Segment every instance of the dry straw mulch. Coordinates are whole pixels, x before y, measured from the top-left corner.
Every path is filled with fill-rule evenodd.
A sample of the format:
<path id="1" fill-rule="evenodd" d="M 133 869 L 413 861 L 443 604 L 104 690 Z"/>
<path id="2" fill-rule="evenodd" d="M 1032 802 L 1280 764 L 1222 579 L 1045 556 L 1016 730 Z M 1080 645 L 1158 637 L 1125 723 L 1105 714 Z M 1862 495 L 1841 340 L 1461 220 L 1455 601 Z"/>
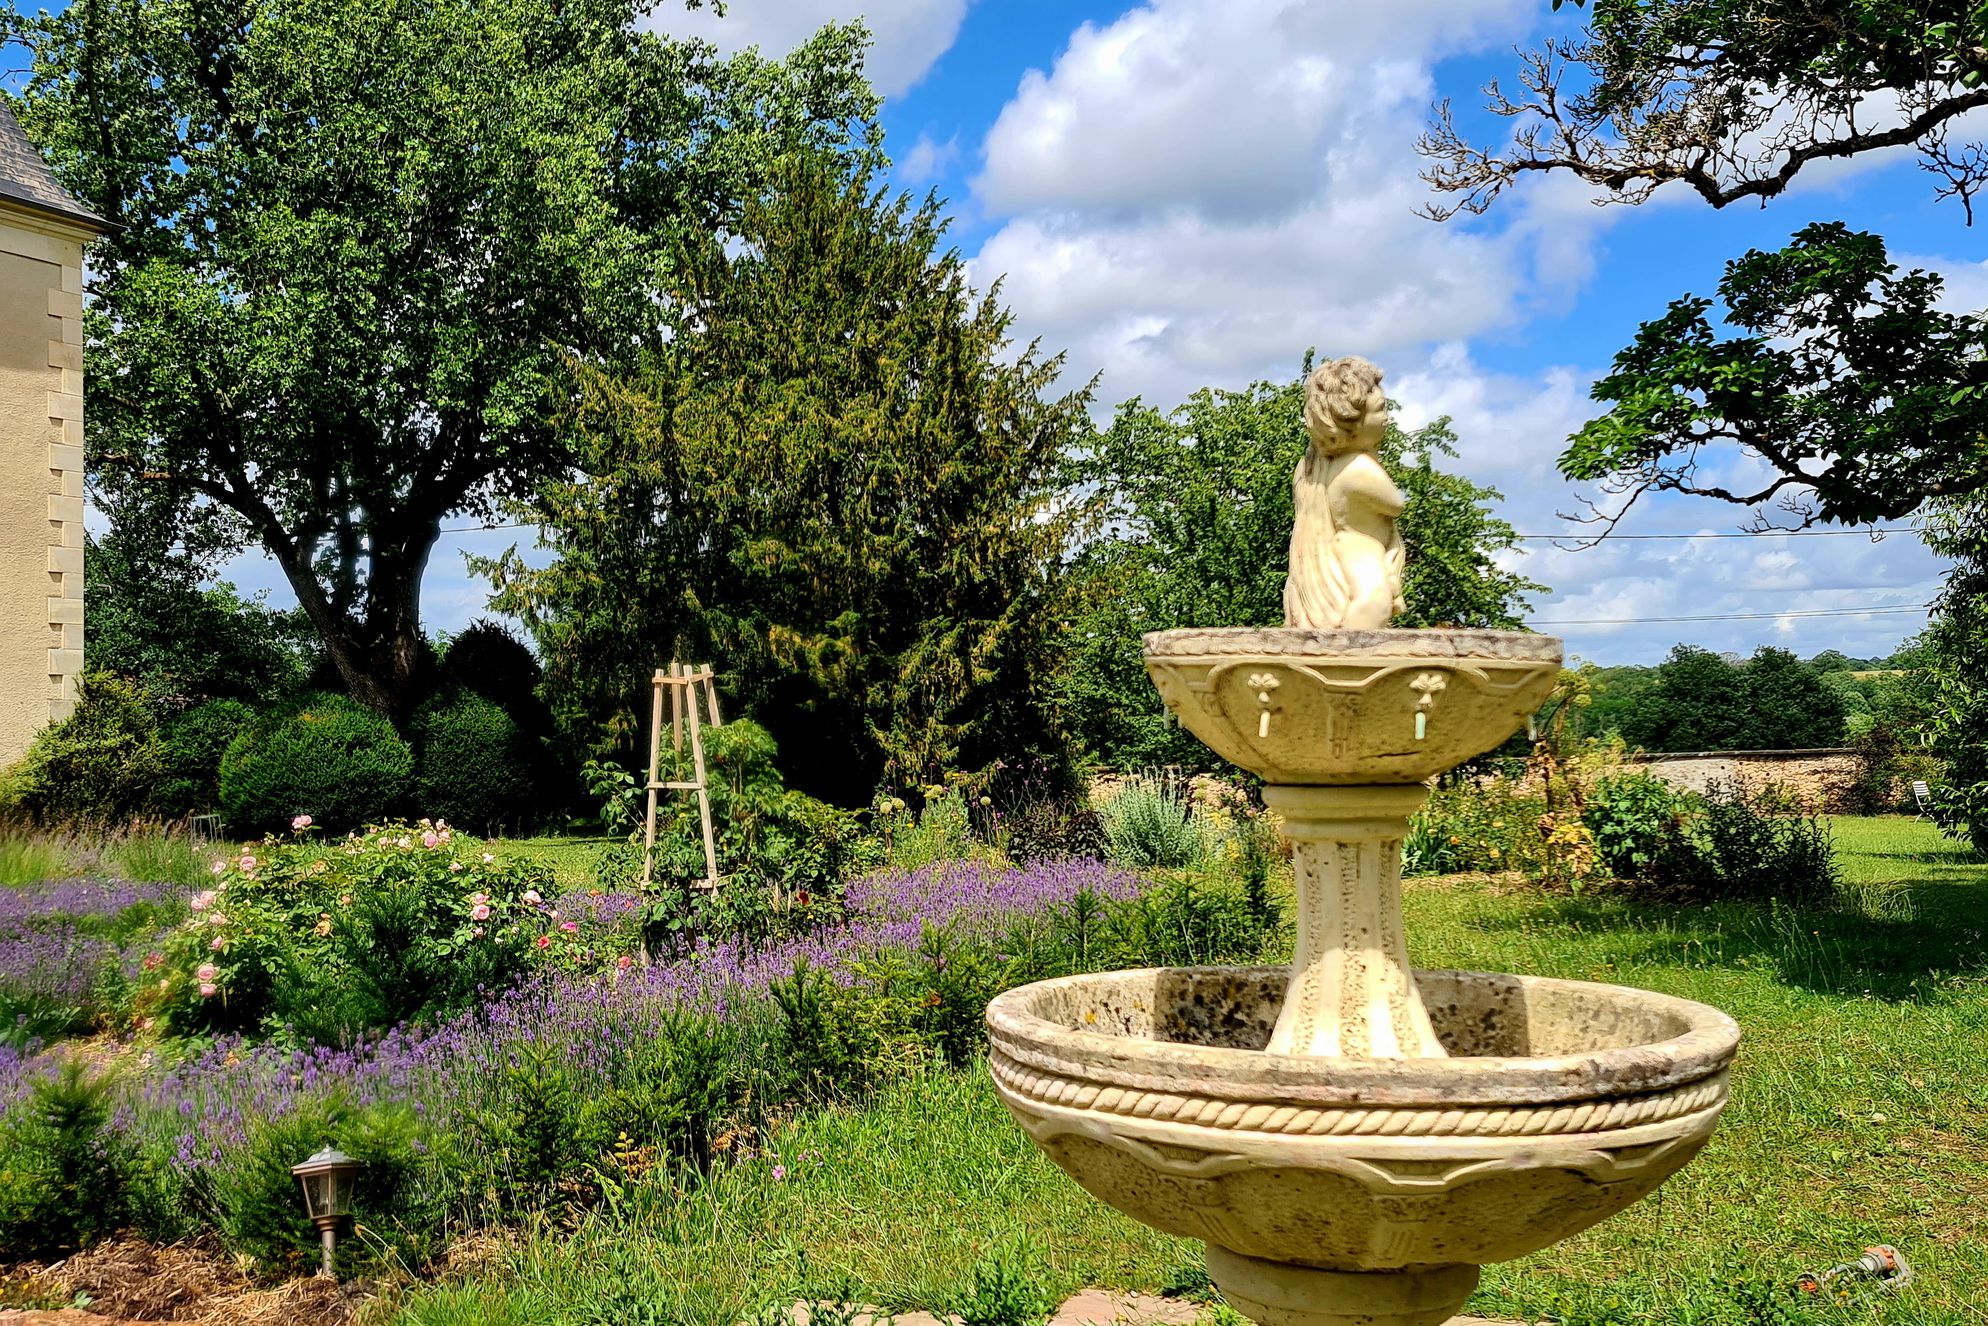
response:
<path id="1" fill-rule="evenodd" d="M 0 1326 L 59 1326 L 76 1324 L 180 1322 L 204 1326 L 349 1326 L 355 1305 L 337 1283 L 317 1277 L 294 1280 L 273 1288 L 256 1288 L 239 1266 L 210 1247 L 196 1245 L 155 1246 L 136 1239 L 114 1239 L 32 1273 L 37 1283 L 59 1287 L 62 1294 L 87 1296 L 88 1310 L 15 1316 L 0 1312 Z"/>

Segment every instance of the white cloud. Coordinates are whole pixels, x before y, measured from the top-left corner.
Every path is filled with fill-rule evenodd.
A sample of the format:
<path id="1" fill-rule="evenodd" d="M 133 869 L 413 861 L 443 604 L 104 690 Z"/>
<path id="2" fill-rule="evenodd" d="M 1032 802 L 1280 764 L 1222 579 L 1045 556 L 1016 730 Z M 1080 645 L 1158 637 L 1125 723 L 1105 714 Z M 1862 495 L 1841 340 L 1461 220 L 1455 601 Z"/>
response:
<path id="1" fill-rule="evenodd" d="M 1323 5 L 1305 0 L 1152 0 L 1102 27 L 1086 23 L 1077 28 L 1050 73 L 1030 70 L 986 137 L 986 165 L 975 187 L 983 203 L 998 212 L 1038 207 L 1148 208 L 1187 205 L 1218 215 L 1247 215 L 1298 204 L 1330 180 L 1328 154 L 1352 140 L 1347 130 L 1412 104 L 1418 117 L 1433 95 L 1428 66 L 1435 56 L 1521 22 L 1532 6 L 1516 0 L 1414 0 L 1388 5 Z"/>
<path id="2" fill-rule="evenodd" d="M 911 147 L 896 164 L 896 175 L 909 185 L 927 184 L 939 178 L 958 157 L 961 148 L 956 134 L 943 143 L 936 142 L 928 133 L 921 132 Z"/>
<path id="3" fill-rule="evenodd" d="M 728 54 L 754 46 L 770 57 L 782 56 L 828 23 L 863 19 L 874 39 L 865 68 L 873 86 L 885 96 L 896 96 L 915 86 L 954 43 L 970 0 L 730 0 L 722 18 L 710 6 L 688 11 L 666 5 L 651 15 L 649 26 L 675 36 L 697 36 L 711 41 Z"/>
<path id="4" fill-rule="evenodd" d="M 1901 271 L 1919 269 L 1934 272 L 1943 278 L 1944 286 L 1937 306 L 1951 313 L 1988 313 L 1988 261 L 1977 262 L 1941 256 L 1891 252 L 1891 259 Z"/>
<path id="5" fill-rule="evenodd" d="M 1587 237 L 1608 221 L 1596 208 L 1533 210 L 1522 197 L 1500 227 L 1423 221 L 1413 213 L 1428 197 L 1413 144 L 1433 95 L 1432 62 L 1453 50 L 1522 33 L 1534 7 L 1525 0 L 1411 0 L 1384 6 L 1323 5 L 1302 0 L 1151 0 L 1105 25 L 1082 24 L 1049 71 L 1029 71 L 987 135 L 974 190 L 977 205 L 1001 223 L 974 260 L 980 283 L 1001 275 L 1021 331 L 1069 353 L 1074 376 L 1101 371 L 1106 402 L 1138 394 L 1170 403 L 1196 388 L 1293 373 L 1307 345 L 1326 355 L 1362 353 L 1393 369 L 1426 360 L 1428 346 L 1487 332 L 1542 295 L 1540 255 L 1552 251 L 1555 290 L 1585 271 Z"/>

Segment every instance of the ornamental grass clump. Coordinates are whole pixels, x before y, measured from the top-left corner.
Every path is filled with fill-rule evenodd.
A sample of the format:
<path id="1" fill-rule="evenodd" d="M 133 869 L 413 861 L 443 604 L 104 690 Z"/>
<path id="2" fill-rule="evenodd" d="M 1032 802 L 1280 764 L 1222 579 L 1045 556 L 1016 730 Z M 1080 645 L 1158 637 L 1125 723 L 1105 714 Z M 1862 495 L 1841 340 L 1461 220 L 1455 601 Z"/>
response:
<path id="1" fill-rule="evenodd" d="M 1098 813 L 1110 860 L 1132 869 L 1176 868 L 1194 865 L 1207 854 L 1208 843 L 1187 791 L 1176 782 L 1143 775 L 1127 781 Z"/>

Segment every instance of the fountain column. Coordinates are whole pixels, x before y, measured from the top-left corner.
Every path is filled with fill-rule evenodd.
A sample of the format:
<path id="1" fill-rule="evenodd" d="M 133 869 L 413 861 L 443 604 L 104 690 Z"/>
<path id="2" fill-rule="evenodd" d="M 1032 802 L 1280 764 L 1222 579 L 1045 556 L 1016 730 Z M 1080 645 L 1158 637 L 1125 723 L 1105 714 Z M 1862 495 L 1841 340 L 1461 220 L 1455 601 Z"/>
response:
<path id="1" fill-rule="evenodd" d="M 1264 801 L 1284 818 L 1284 832 L 1293 844 L 1297 931 L 1291 983 L 1267 1049 L 1270 1053 L 1368 1058 L 1446 1058 L 1414 983 L 1405 944 L 1400 898 L 1401 850 L 1409 819 L 1428 797 L 1422 784 L 1370 786 L 1265 786 Z"/>

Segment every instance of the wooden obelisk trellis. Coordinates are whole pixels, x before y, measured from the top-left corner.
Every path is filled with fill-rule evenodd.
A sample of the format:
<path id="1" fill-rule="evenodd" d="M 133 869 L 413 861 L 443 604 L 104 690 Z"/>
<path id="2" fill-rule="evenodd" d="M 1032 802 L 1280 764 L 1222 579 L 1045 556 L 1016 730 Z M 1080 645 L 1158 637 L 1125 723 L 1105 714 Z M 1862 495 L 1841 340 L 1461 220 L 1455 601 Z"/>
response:
<path id="1" fill-rule="evenodd" d="M 658 800 L 659 791 L 694 791 L 698 801 L 707 874 L 699 887 L 715 891 L 719 882 L 702 736 L 703 722 L 699 713 L 701 695 L 712 728 L 721 724 L 713 669 L 709 666 L 691 667 L 673 661 L 668 671 L 658 667 L 652 679 L 652 728 L 648 774 L 644 864 L 642 882 L 645 893 L 653 881 Z M 665 689 L 669 695 L 672 746 L 679 765 L 687 727 L 695 778 L 687 781 L 662 781 L 660 759 Z"/>

